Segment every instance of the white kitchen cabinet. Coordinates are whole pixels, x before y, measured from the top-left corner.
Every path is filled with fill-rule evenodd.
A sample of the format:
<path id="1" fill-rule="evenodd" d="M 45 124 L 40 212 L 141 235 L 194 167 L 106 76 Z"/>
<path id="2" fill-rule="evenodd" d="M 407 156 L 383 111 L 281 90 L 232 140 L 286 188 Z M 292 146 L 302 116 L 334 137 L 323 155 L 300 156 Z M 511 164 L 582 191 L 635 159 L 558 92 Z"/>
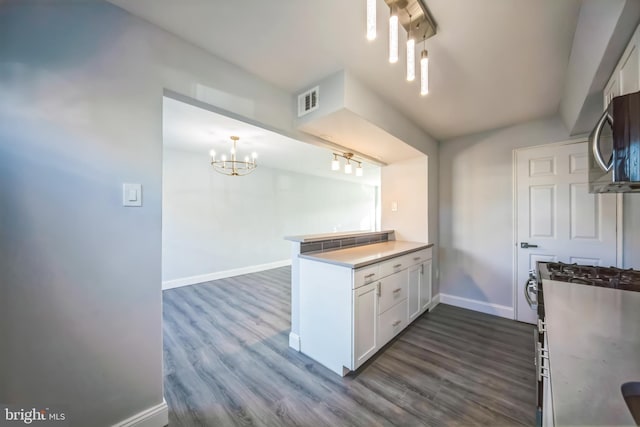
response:
<path id="1" fill-rule="evenodd" d="M 430 307 L 432 298 L 432 260 L 430 259 L 421 264 L 420 288 L 421 314 L 425 311 Z"/>
<path id="2" fill-rule="evenodd" d="M 422 310 L 422 300 L 420 295 L 421 287 L 422 264 L 412 266 L 408 270 L 408 318 L 410 322 L 421 314 Z"/>
<path id="3" fill-rule="evenodd" d="M 354 295 L 354 318 L 353 322 L 354 338 L 355 342 L 354 347 L 354 358 L 353 362 L 354 368 L 358 367 L 379 349 L 377 323 L 379 300 L 378 293 L 379 283 L 372 283 L 358 288 L 353 291 Z"/>
<path id="4" fill-rule="evenodd" d="M 382 261 L 359 268 L 350 267 L 343 262 L 337 264 L 325 259 L 331 255 L 323 254 L 316 257 L 309 255 L 299 259 L 300 277 L 300 351 L 342 376 L 358 368 L 429 307 L 431 287 L 430 273 L 432 248 L 416 250 L 393 257 L 385 257 Z M 410 319 L 409 306 L 415 311 Z M 364 250 L 353 248 L 354 252 L 360 253 Z M 341 254 L 349 253 L 347 248 Z"/>
<path id="5" fill-rule="evenodd" d="M 603 94 L 603 100 L 605 109 L 615 96 L 629 94 L 640 90 L 640 25 L 634 33 L 605 87 Z"/>
<path id="6" fill-rule="evenodd" d="M 409 268 L 408 273 L 408 320 L 412 321 L 423 313 L 430 307 L 431 301 L 431 293 L 432 261 L 430 259 L 422 263 L 415 265 Z"/>

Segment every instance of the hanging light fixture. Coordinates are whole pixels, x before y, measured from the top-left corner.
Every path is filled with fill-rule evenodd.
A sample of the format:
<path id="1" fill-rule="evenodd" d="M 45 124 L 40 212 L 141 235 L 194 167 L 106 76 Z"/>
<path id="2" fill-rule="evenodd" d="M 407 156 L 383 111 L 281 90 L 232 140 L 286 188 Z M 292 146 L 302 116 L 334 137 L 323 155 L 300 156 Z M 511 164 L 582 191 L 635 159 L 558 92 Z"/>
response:
<path id="1" fill-rule="evenodd" d="M 407 64 L 406 77 L 409 82 L 414 81 L 416 76 L 415 41 L 417 37 L 422 37 L 423 41 L 435 35 L 437 30 L 436 25 L 423 0 L 383 0 L 390 7 L 389 30 L 389 63 L 396 63 L 398 59 L 398 53 L 399 27 L 402 26 L 407 32 Z M 426 49 L 421 52 L 420 67 L 421 95 L 428 95 L 428 59 Z M 372 40 L 371 36 L 375 38 L 375 32 L 371 33 L 371 28 L 375 29 L 375 1 L 367 0 L 367 38 Z"/>
<path id="2" fill-rule="evenodd" d="M 367 0 L 367 7 L 366 11 L 367 15 L 367 39 L 370 41 L 375 40 L 377 34 L 376 33 L 376 0 Z"/>
<path id="3" fill-rule="evenodd" d="M 408 38 L 406 48 L 406 67 L 407 65 L 406 74 L 406 80 L 412 82 L 415 78 L 415 40 L 413 37 L 411 30 L 411 14 L 409 14 L 409 25 Z"/>
<path id="4" fill-rule="evenodd" d="M 334 158 L 331 163 L 331 168 L 333 171 L 337 171 L 340 170 L 340 163 L 337 157 L 338 155 L 334 153 Z"/>
<path id="5" fill-rule="evenodd" d="M 423 97 L 429 93 L 429 79 L 428 81 L 429 64 L 428 53 L 423 44 L 423 49 L 421 53 L 420 65 L 421 87 L 420 93 Z"/>
<path id="6" fill-rule="evenodd" d="M 391 11 L 389 23 L 389 63 L 396 63 L 398 60 L 398 10 L 394 4 L 391 8 Z"/>
<path id="7" fill-rule="evenodd" d="M 355 169 L 355 175 L 359 177 L 363 176 L 362 162 L 354 159 L 354 154 L 349 152 L 343 154 L 333 153 L 334 158 L 331 163 L 331 168 L 334 172 L 340 170 L 340 163 L 337 157 L 341 157 L 346 160 L 344 167 L 344 174 L 353 174 L 353 163 L 357 164 L 357 167 Z"/>
<path id="8" fill-rule="evenodd" d="M 237 136 L 231 136 L 232 143 L 232 147 L 230 150 L 231 157 L 230 161 L 225 154 L 221 155 L 220 160 L 216 160 L 216 154 L 214 150 L 210 150 L 211 164 L 215 171 L 230 176 L 240 176 L 250 174 L 257 166 L 256 160 L 258 155 L 255 151 L 251 155 L 251 159 L 248 155 L 244 157 L 244 161 L 237 160 L 237 142 L 240 138 Z"/>

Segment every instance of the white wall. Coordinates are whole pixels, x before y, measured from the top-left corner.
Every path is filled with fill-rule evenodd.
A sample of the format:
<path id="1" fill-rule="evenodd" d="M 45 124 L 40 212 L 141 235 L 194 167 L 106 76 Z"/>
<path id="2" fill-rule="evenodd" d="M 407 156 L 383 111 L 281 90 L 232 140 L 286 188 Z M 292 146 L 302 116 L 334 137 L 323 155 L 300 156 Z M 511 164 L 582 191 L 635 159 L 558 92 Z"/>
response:
<path id="1" fill-rule="evenodd" d="M 291 244 L 282 238 L 287 235 L 311 234 L 338 231 L 375 230 L 376 200 L 377 187 L 334 179 L 319 177 L 259 166 L 251 175 L 240 177 L 226 177 L 212 170 L 207 158 L 197 153 L 164 148 L 163 164 L 163 281 L 216 273 L 291 259 Z"/>
<path id="2" fill-rule="evenodd" d="M 487 303 L 512 307 L 512 271 L 513 195 L 512 149 L 569 140 L 568 132 L 560 119 L 556 117 L 454 139 L 443 142 L 440 149 L 440 292 L 446 294 Z"/>
<path id="3" fill-rule="evenodd" d="M 397 240 L 404 240 L 429 243 L 428 214 L 428 159 L 425 155 L 416 158 L 399 162 L 381 168 L 381 180 L 383 184 L 381 188 L 381 221 L 383 230 L 392 229 L 396 231 L 395 236 Z M 395 201 L 397 205 L 397 211 L 392 211 L 392 205 Z"/>
<path id="4" fill-rule="evenodd" d="M 2 350 L 0 402 L 69 403 L 74 426 L 108 426 L 162 402 L 161 257 L 162 98 L 165 88 L 246 117 L 274 129 L 292 132 L 291 95 L 105 2 L 28 2 L 3 2 L 0 17 L 0 196 L 0 292 L 2 303 Z M 121 207 L 121 183 L 138 182 L 144 186 L 144 207 L 138 208 Z"/>

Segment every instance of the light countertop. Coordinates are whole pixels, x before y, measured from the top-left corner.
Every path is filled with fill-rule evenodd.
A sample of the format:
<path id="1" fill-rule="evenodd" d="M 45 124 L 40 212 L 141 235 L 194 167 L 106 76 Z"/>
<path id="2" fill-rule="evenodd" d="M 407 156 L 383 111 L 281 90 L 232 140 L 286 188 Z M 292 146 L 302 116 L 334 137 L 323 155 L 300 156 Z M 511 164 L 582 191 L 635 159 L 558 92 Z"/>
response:
<path id="1" fill-rule="evenodd" d="M 549 349 L 554 416 L 556 425 L 635 425 L 621 393 L 620 387 L 626 381 L 640 381 L 640 293 L 578 284 L 544 280 L 543 285 L 547 335 Z"/>
<path id="2" fill-rule="evenodd" d="M 353 268 L 359 268 L 411 252 L 431 247 L 434 244 L 404 241 L 390 241 L 353 247 L 325 252 L 301 254 L 298 257 Z"/>

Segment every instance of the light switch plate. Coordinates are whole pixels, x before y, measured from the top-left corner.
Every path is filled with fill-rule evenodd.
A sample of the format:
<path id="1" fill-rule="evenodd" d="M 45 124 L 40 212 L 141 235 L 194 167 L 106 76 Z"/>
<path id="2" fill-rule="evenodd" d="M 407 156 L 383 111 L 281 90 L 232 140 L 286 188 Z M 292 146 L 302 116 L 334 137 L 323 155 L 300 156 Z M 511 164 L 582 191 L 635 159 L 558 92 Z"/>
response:
<path id="1" fill-rule="evenodd" d="M 142 207 L 142 188 L 141 184 L 123 183 L 123 206 L 128 207 Z"/>
<path id="2" fill-rule="evenodd" d="M 392 203 L 391 201 L 391 211 L 394 212 L 398 211 L 398 205 L 397 201 L 393 201 Z"/>

